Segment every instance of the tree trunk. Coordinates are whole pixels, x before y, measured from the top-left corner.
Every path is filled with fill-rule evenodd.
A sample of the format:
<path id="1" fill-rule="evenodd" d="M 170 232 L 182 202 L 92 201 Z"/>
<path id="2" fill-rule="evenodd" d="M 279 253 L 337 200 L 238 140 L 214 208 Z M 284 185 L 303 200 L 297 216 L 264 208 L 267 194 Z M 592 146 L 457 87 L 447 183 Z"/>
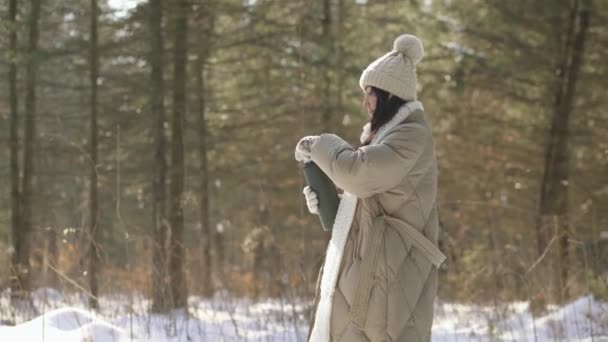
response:
<path id="1" fill-rule="evenodd" d="M 57 267 L 58 254 L 57 239 L 57 227 L 56 222 L 53 222 L 53 226 L 49 228 L 46 232 L 46 248 L 45 259 L 46 257 L 45 269 L 49 276 L 45 280 L 48 287 L 54 288 L 58 288 L 59 284 L 59 279 L 57 274 L 55 270 L 51 269 L 48 265 L 55 267 Z"/>
<path id="2" fill-rule="evenodd" d="M 18 282 L 22 291 L 16 297 L 26 298 L 29 294 L 31 277 L 29 260 L 30 256 L 31 234 L 33 227 L 32 217 L 33 213 L 34 156 L 35 138 L 36 98 L 36 89 L 38 65 L 38 55 L 39 21 L 41 4 L 41 0 L 32 0 L 31 4 L 29 20 L 29 37 L 27 53 L 26 76 L 25 122 L 23 167 L 21 215 L 21 228 L 17 238 L 19 242 L 19 248 L 16 252 L 18 261 L 17 271 L 18 275 Z"/>
<path id="3" fill-rule="evenodd" d="M 90 85 L 91 89 L 90 96 L 90 176 L 89 203 L 89 268 L 88 272 L 90 292 L 89 303 L 90 308 L 97 310 L 99 309 L 98 296 L 98 279 L 100 260 L 100 236 L 97 224 L 98 216 L 97 179 L 98 147 L 97 106 L 97 97 L 98 89 L 97 85 L 98 73 L 98 11 L 97 0 L 91 0 L 90 29 L 89 56 L 90 78 Z"/>
<path id="4" fill-rule="evenodd" d="M 344 47 L 345 23 L 347 19 L 347 8 L 344 0 L 337 0 L 336 9 L 336 28 L 334 38 L 335 51 L 332 70 L 335 74 L 335 84 L 334 93 L 335 103 L 333 107 L 333 114 L 335 117 L 333 131 L 337 132 L 338 135 L 344 135 L 350 128 L 345 126 L 349 124 L 349 121 L 346 121 L 347 112 L 344 108 L 344 86 L 346 74 L 345 57 L 344 59 L 345 52 Z"/>
<path id="5" fill-rule="evenodd" d="M 183 237 L 184 229 L 183 206 L 184 168 L 183 125 L 186 111 L 186 79 L 187 49 L 187 14 L 189 10 L 188 1 L 184 0 L 177 0 L 175 7 L 175 29 L 174 52 L 174 84 L 173 99 L 174 113 L 172 125 L 171 157 L 170 216 L 171 235 L 170 242 L 170 263 L 169 268 L 171 283 L 171 290 L 172 308 L 185 308 L 187 303 L 187 293 L 184 270 L 184 254 Z"/>
<path id="6" fill-rule="evenodd" d="M 162 0 L 151 0 L 149 21 L 151 37 L 150 63 L 151 67 L 151 111 L 155 121 L 154 130 L 155 145 L 154 150 L 155 171 L 153 189 L 153 215 L 154 219 L 153 226 L 154 231 L 152 277 L 153 302 L 152 307 L 152 312 L 164 312 L 168 309 L 167 296 L 167 263 L 166 246 L 167 232 L 166 209 L 166 177 L 167 167 L 165 157 L 166 142 L 164 131 L 165 116 L 164 105 L 163 51 L 164 47 L 162 28 L 163 15 L 162 8 Z"/>
<path id="7" fill-rule="evenodd" d="M 205 115 L 204 77 L 203 72 L 202 61 L 197 61 L 197 71 L 197 84 L 199 100 L 199 122 L 198 126 L 199 140 L 199 157 L 201 165 L 200 184 L 200 211 L 201 233 L 201 261 L 202 267 L 201 271 L 202 291 L 203 295 L 207 297 L 211 296 L 213 292 L 211 281 L 211 273 L 212 269 L 211 265 L 210 246 L 209 201 L 208 182 L 207 132 Z"/>
<path id="8" fill-rule="evenodd" d="M 345 22 L 347 13 L 344 0 L 338 0 L 336 20 L 337 22 L 337 26 L 335 38 L 336 49 L 335 60 L 335 65 L 339 67 L 334 71 L 337 73 L 336 88 L 336 97 L 337 101 L 336 106 L 337 113 L 344 116 L 343 101 L 344 77 L 345 74 L 344 69 L 344 48 L 343 39 Z"/>
<path id="9" fill-rule="evenodd" d="M 216 226 L 216 228 L 214 231 L 214 242 L 215 246 L 214 246 L 216 254 L 216 269 L 222 282 L 224 281 L 224 277 L 225 249 L 224 229 L 223 223 L 220 223 L 220 227 Z"/>
<path id="10" fill-rule="evenodd" d="M 545 155 L 545 170 L 541 187 L 540 210 L 537 225 L 537 255 L 542 255 L 548 246 L 554 224 L 554 217 L 547 215 L 543 216 L 542 213 L 549 211 L 547 198 L 553 196 L 555 191 L 551 186 L 550 178 L 554 178 L 552 166 L 552 160 L 554 159 L 556 134 L 558 133 L 558 125 L 561 121 L 554 116 L 561 113 L 555 109 L 560 108 L 563 100 L 564 82 L 565 84 L 568 59 L 575 24 L 576 10 L 571 7 L 567 29 L 565 35 L 565 44 L 563 44 L 563 49 L 556 67 L 557 70 L 556 93 L 554 97 L 554 102 L 551 132 Z M 556 14 L 556 22 L 553 24 L 557 27 L 564 25 Z M 561 41 L 563 37 L 557 38 Z"/>
<path id="11" fill-rule="evenodd" d="M 538 245 L 538 252 L 540 256 L 548 246 L 548 231 L 557 224 L 556 232 L 559 243 L 559 251 L 555 259 L 554 299 L 559 303 L 567 299 L 569 294 L 567 283 L 569 263 L 569 240 L 570 236 L 568 212 L 569 152 L 568 154 L 569 121 L 574 99 L 576 84 L 584 52 L 584 46 L 589 25 L 590 13 L 590 1 L 575 1 L 570 18 L 570 28 L 567 33 L 566 43 L 560 64 L 558 76 L 558 84 L 554 104 L 551 133 L 545 159 L 545 169 L 541 188 L 540 209 L 537 225 Z"/>
<path id="12" fill-rule="evenodd" d="M 199 23 L 200 27 L 204 28 L 200 35 L 200 46 L 196 65 L 197 89 L 199 107 L 198 124 L 199 148 L 198 148 L 200 164 L 200 211 L 201 233 L 201 284 L 203 297 L 211 297 L 213 294 L 212 278 L 211 249 L 211 242 L 210 244 L 211 233 L 209 215 L 209 177 L 207 149 L 207 128 L 205 115 L 206 109 L 206 100 L 205 93 L 206 89 L 205 82 L 204 68 L 208 55 L 209 39 L 213 26 L 213 14 L 209 12 L 211 6 L 206 6 L 202 9 L 208 13 L 202 13 L 203 22 Z"/>
<path id="13" fill-rule="evenodd" d="M 333 37 L 331 28 L 332 22 L 332 15 L 331 0 L 323 0 L 323 15 L 321 24 L 322 28 L 322 38 L 321 36 L 324 58 L 324 63 L 322 67 L 323 73 L 323 90 L 322 119 L 321 125 L 325 131 L 330 131 L 333 129 L 331 120 L 333 107 L 332 102 L 333 97 L 331 93 L 331 74 L 333 51 Z"/>
<path id="14" fill-rule="evenodd" d="M 20 193 L 19 184 L 20 180 L 19 173 L 19 124 L 18 107 L 17 84 L 17 34 L 16 30 L 17 0 L 10 0 L 9 7 L 9 17 L 8 19 L 10 27 L 9 42 L 10 58 L 9 75 L 9 99 L 10 121 L 10 168 L 11 190 L 11 227 L 13 252 L 11 256 L 12 270 L 10 286 L 11 285 L 11 294 L 17 294 L 22 289 L 21 284 L 21 279 L 18 271 L 20 268 L 19 255 L 18 251 L 21 251 L 22 239 L 20 232 Z"/>

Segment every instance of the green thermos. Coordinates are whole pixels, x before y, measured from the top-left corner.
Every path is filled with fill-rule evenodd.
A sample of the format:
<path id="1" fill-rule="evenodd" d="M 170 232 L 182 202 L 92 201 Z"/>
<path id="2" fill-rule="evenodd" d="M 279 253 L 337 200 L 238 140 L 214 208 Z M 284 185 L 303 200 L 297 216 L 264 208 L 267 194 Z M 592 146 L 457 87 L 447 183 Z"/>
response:
<path id="1" fill-rule="evenodd" d="M 334 184 L 328 176 L 320 169 L 318 165 L 311 161 L 306 161 L 303 166 L 304 175 L 307 185 L 317 194 L 319 203 L 319 215 L 324 231 L 331 231 L 334 223 L 338 208 L 340 199 Z"/>

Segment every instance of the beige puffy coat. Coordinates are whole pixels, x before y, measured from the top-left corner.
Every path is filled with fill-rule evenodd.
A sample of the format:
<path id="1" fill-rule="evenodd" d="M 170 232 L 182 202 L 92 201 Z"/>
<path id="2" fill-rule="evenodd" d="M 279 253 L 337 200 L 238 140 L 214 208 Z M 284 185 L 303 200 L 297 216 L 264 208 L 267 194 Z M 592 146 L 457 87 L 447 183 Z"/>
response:
<path id="1" fill-rule="evenodd" d="M 338 136 L 331 134 L 322 134 L 312 147 L 312 160 L 344 191 L 317 289 L 316 311 L 310 338 L 314 342 L 400 341 L 407 342 L 430 341 L 434 303 L 437 287 L 437 268 L 446 257 L 436 248 L 439 231 L 436 201 L 437 189 L 437 167 L 434 142 L 420 102 L 412 101 L 404 105 L 391 121 L 381 127 L 369 146 L 354 148 Z"/>

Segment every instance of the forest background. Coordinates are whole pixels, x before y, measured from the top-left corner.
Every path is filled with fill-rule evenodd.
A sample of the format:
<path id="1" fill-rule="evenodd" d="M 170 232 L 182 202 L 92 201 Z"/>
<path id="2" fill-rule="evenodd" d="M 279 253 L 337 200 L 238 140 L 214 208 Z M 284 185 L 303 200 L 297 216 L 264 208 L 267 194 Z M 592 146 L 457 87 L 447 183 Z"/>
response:
<path id="1" fill-rule="evenodd" d="M 474 303 L 528 299 L 536 310 L 586 294 L 608 299 L 608 119 L 606 89 L 608 85 L 608 2 L 588 0 L 553 1 L 375 0 L 157 0 L 124 2 L 113 0 L 1 0 L 0 13 L 0 188 L 0 290 L 10 289 L 13 300 L 27 299 L 36 287 L 86 292 L 91 308 L 97 308 L 100 294 L 134 292 L 150 297 L 155 312 L 186 306 L 188 295 L 209 296 L 224 291 L 237 296 L 311 298 L 328 237 L 315 216 L 308 213 L 301 191 L 304 185 L 300 166 L 293 158 L 293 148 L 302 135 L 334 132 L 356 145 L 366 117 L 361 106 L 360 73 L 370 62 L 390 50 L 394 38 L 403 33 L 417 34 L 425 45 L 425 57 L 418 66 L 418 94 L 433 129 L 439 166 L 440 247 L 449 258 L 441 270 L 439 298 Z"/>

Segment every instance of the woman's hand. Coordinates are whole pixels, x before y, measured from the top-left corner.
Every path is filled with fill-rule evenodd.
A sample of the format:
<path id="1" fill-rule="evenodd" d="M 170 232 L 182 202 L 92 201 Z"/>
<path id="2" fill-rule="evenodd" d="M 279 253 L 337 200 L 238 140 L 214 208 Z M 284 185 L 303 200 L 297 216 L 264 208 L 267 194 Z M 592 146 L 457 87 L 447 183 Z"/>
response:
<path id="1" fill-rule="evenodd" d="M 318 197 L 316 193 L 308 186 L 307 186 L 303 189 L 303 193 L 305 196 L 309 212 L 313 214 L 318 214 Z"/>
<path id="2" fill-rule="evenodd" d="M 306 136 L 301 139 L 296 146 L 295 151 L 295 159 L 298 161 L 307 161 L 311 159 L 311 149 L 314 144 L 319 137 L 320 136 Z"/>

